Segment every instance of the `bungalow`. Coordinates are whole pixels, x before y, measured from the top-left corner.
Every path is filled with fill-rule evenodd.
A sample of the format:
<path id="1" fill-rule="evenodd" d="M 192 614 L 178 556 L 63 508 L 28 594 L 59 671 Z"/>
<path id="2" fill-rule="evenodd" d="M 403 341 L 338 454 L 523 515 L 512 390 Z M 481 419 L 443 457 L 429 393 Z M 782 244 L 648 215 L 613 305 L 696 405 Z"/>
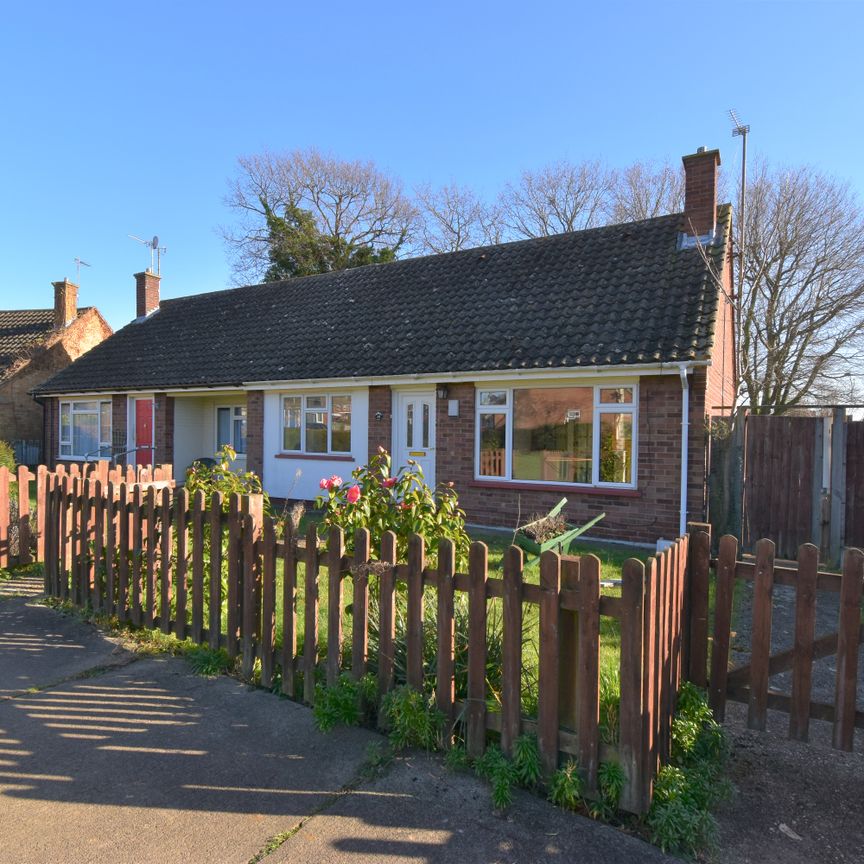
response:
<path id="1" fill-rule="evenodd" d="M 735 380 L 731 266 L 731 207 L 716 202 L 718 151 L 700 151 L 684 158 L 687 200 L 682 214 L 163 301 L 159 299 L 160 277 L 148 271 L 137 274 L 137 318 L 37 390 L 45 402 L 46 451 L 56 460 L 79 460 L 89 455 L 75 442 L 92 439 L 107 454 L 128 454 L 139 463 L 171 461 L 178 472 L 229 443 L 274 497 L 311 500 L 323 475 L 347 475 L 380 445 L 392 451 L 397 465 L 414 458 L 431 482 L 453 481 L 471 523 L 509 527 L 567 496 L 567 518 L 579 522 L 606 512 L 594 535 L 647 543 L 674 536 L 703 512 L 704 416 L 733 399 Z"/>

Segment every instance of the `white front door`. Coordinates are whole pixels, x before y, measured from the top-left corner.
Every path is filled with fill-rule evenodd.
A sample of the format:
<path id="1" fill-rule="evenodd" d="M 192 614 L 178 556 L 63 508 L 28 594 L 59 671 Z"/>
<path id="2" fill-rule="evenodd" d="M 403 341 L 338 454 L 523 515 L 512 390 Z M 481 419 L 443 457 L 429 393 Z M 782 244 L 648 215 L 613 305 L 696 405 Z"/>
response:
<path id="1" fill-rule="evenodd" d="M 394 392 L 393 467 L 394 472 L 400 468 L 406 466 L 409 460 L 413 460 L 421 467 L 426 483 L 434 488 L 435 482 L 435 418 L 436 396 L 434 389 L 426 391 Z"/>

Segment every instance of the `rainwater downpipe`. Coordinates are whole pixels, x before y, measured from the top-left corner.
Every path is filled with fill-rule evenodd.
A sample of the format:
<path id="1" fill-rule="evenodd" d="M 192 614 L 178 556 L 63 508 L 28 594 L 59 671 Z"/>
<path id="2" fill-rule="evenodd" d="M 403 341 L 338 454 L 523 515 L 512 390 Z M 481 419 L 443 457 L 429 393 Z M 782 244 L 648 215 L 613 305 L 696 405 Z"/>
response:
<path id="1" fill-rule="evenodd" d="M 679 536 L 685 535 L 687 531 L 688 482 L 689 450 L 689 394 L 688 367 L 683 363 L 679 368 L 682 391 L 681 405 L 682 409 L 681 436 L 681 464 L 680 487 L 680 511 Z"/>

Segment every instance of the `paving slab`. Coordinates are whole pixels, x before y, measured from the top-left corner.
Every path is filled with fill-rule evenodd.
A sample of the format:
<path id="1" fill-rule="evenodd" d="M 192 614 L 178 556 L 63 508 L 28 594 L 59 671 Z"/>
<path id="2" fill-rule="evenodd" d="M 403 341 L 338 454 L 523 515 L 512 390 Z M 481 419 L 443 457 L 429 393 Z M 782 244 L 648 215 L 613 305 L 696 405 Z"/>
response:
<path id="1" fill-rule="evenodd" d="M 129 661 L 129 655 L 116 640 L 107 637 L 95 627 L 85 623 L 75 616 L 62 614 L 37 602 L 33 597 L 14 597 L 0 601 L 0 699 L 35 688 L 47 686 L 100 666 L 119 665 Z"/>
<path id="2" fill-rule="evenodd" d="M 175 657 L 140 660 L 96 677 L 75 680 L 41 692 L 0 701 L 0 864 L 42 864 L 68 862 L 248 862 L 273 836 L 288 831 L 325 804 L 356 775 L 370 741 L 379 739 L 374 733 L 357 729 L 338 730 L 325 736 L 315 731 L 310 710 L 224 676 L 210 680 L 192 674 L 186 662 Z"/>
<path id="3" fill-rule="evenodd" d="M 345 795 L 313 817 L 266 859 L 266 864 L 298 864 L 336 862 L 351 864 L 376 864 L 383 861 L 421 864 L 529 864 L 533 862 L 586 862 L 607 864 L 674 861 L 643 841 L 618 830 L 554 808 L 534 795 L 519 792 L 506 816 L 496 815 L 492 809 L 489 787 L 470 774 L 447 771 L 440 758 L 423 754 L 397 760 L 385 774 Z"/>

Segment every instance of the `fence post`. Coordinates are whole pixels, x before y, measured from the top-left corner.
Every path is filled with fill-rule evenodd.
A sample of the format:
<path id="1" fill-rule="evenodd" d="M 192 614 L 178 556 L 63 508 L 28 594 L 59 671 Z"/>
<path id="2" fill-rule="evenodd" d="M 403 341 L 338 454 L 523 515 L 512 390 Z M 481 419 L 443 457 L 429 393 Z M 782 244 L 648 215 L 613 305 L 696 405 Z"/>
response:
<path id="1" fill-rule="evenodd" d="M 222 572 L 222 523 L 223 497 L 221 492 L 214 491 L 211 496 L 209 519 L 210 535 L 210 570 L 209 575 L 208 608 L 209 612 L 208 621 L 208 644 L 213 651 L 218 650 L 220 643 L 222 612 L 221 582 Z"/>
<path id="2" fill-rule="evenodd" d="M 29 565 L 32 561 L 30 549 L 31 539 L 31 530 L 29 490 L 31 474 L 26 466 L 22 465 L 18 469 L 18 537 L 19 541 L 18 546 L 19 550 L 18 561 L 19 565 Z"/>
<path id="3" fill-rule="evenodd" d="M 143 550 L 143 540 L 141 486 L 138 482 L 132 486 L 131 519 L 132 564 L 130 585 L 131 601 L 131 621 L 136 626 L 140 626 L 142 622 L 141 595 L 141 581 Z"/>
<path id="4" fill-rule="evenodd" d="M 297 558 L 295 529 L 292 519 L 285 519 L 283 559 L 283 584 L 281 686 L 282 693 L 293 698 L 295 694 L 295 661 L 297 644 L 296 610 L 297 588 Z"/>
<path id="5" fill-rule="evenodd" d="M 506 755 L 512 756 L 514 744 L 520 733 L 521 723 L 522 619 L 522 599 L 523 553 L 519 547 L 512 545 L 505 551 L 503 581 L 503 640 L 501 730 L 501 748 Z"/>
<path id="6" fill-rule="evenodd" d="M 276 535 L 274 522 L 270 516 L 265 516 L 263 524 L 262 538 L 263 552 L 262 583 L 262 619 L 260 648 L 261 670 L 261 686 L 270 689 L 273 681 L 273 658 L 276 624 Z M 216 630 L 218 641 L 219 625 Z M 211 633 L 211 645 L 213 640 Z"/>
<path id="7" fill-rule="evenodd" d="M 92 601 L 94 609 L 98 611 L 104 608 L 104 594 L 103 563 L 105 559 L 105 528 L 104 521 L 106 509 L 105 504 L 105 488 L 102 480 L 97 480 L 93 483 L 94 497 L 94 515 L 92 573 Z"/>
<path id="8" fill-rule="evenodd" d="M 586 791 L 590 794 L 596 792 L 599 748 L 599 647 L 600 561 L 595 555 L 586 555 L 580 561 L 579 582 L 579 634 L 578 695 L 577 699 L 579 764 L 585 775 Z"/>
<path id="9" fill-rule="evenodd" d="M 862 584 L 864 577 L 864 553 L 855 547 L 845 550 L 841 581 L 838 632 L 835 702 L 835 717 L 832 743 L 835 748 L 851 752 L 853 747 L 856 713 L 856 689 L 858 677 L 858 647 L 860 627 Z"/>
<path id="10" fill-rule="evenodd" d="M 642 715 L 645 708 L 643 701 L 644 610 L 645 591 L 645 567 L 641 561 L 632 558 L 626 560 L 622 568 L 621 609 L 621 620 L 619 746 L 620 763 L 626 778 L 621 797 L 621 808 L 629 812 L 640 814 L 647 809 L 643 797 L 644 784 L 642 773 L 644 768 L 642 724 Z"/>
<path id="11" fill-rule="evenodd" d="M 156 591 L 156 504 L 155 489 L 152 485 L 147 488 L 146 497 L 146 524 L 147 530 L 146 553 L 145 622 L 146 628 L 153 628 L 155 617 Z"/>
<path id="12" fill-rule="evenodd" d="M 172 568 L 172 551 L 173 547 L 172 536 L 171 502 L 172 492 L 168 486 L 162 489 L 161 504 L 161 549 L 160 558 L 161 570 L 160 593 L 160 623 L 161 631 L 168 635 L 171 631 Z"/>
<path id="13" fill-rule="evenodd" d="M 242 564 L 242 527 L 240 519 L 240 494 L 235 492 L 231 494 L 229 501 L 228 526 L 228 544 L 227 549 L 228 563 L 227 616 L 226 650 L 230 660 L 236 658 L 238 651 L 238 637 L 240 621 L 241 593 L 240 589 Z"/>
<path id="14" fill-rule="evenodd" d="M 306 554 L 304 632 L 303 669 L 304 700 L 310 705 L 314 703 L 316 670 L 318 657 L 318 611 L 319 607 L 318 586 L 318 564 L 319 560 L 317 530 L 315 525 L 310 523 L 306 536 Z"/>
<path id="15" fill-rule="evenodd" d="M 352 648 L 351 669 L 353 678 L 358 681 L 366 674 L 368 650 L 368 594 L 369 574 L 367 568 L 370 556 L 370 534 L 368 529 L 362 528 L 356 531 L 354 541 L 354 563 L 352 601 Z"/>
<path id="16" fill-rule="evenodd" d="M 47 467 L 43 465 L 39 465 L 36 474 L 36 488 L 37 508 L 36 512 L 37 526 L 37 561 L 41 562 L 45 560 L 45 542 L 43 536 L 45 530 L 46 502 L 47 493 L 46 484 L 48 474 Z"/>
<path id="17" fill-rule="evenodd" d="M 690 536 L 688 570 L 685 584 L 683 663 L 683 667 L 689 680 L 701 688 L 707 687 L 708 614 L 710 571 L 710 554 L 711 546 L 710 525 L 703 523 L 689 523 L 688 528 Z"/>
<path id="18" fill-rule="evenodd" d="M 437 670 L 435 691 L 437 708 L 445 716 L 445 746 L 449 747 L 452 741 L 453 703 L 455 696 L 454 666 L 455 650 L 454 601 L 455 551 L 453 541 L 443 538 L 439 543 L 438 560 L 437 622 Z"/>
<path id="19" fill-rule="evenodd" d="M 425 546 L 423 538 L 417 534 L 413 534 L 409 537 L 407 557 L 408 566 L 406 619 L 407 623 L 407 673 L 406 677 L 408 685 L 418 690 L 423 690 L 423 571 L 425 565 Z"/>
<path id="20" fill-rule="evenodd" d="M 341 563 L 344 552 L 344 533 L 340 527 L 334 526 L 329 530 L 327 556 L 328 578 L 328 627 L 326 673 L 327 685 L 333 687 L 338 681 L 341 667 L 342 627 L 342 613 L 343 599 Z"/>
<path id="21" fill-rule="evenodd" d="M 767 696 L 769 681 L 769 664 L 771 645 L 772 613 L 775 545 L 772 540 L 762 539 L 756 543 L 756 557 L 753 592 L 753 620 L 751 644 L 750 689 L 748 704 L 748 728 L 764 731 L 766 726 L 767 712 Z"/>
<path id="22" fill-rule="evenodd" d="M 559 614 L 559 641 L 558 645 L 559 663 L 559 724 L 572 730 L 578 730 L 578 647 L 579 619 L 576 611 L 560 609 Z M 560 587 L 562 591 L 578 590 L 580 558 L 564 557 L 561 561 Z"/>
<path id="23" fill-rule="evenodd" d="M 395 572 L 397 541 L 395 533 L 387 530 L 381 537 L 381 561 L 392 565 L 383 571 L 379 580 L 379 653 L 379 679 L 378 684 L 379 696 L 383 697 L 393 687 L 395 652 Z M 384 727 L 385 723 L 383 716 L 379 714 L 379 726 Z"/>
<path id="24" fill-rule="evenodd" d="M 10 516 L 9 470 L 4 466 L 0 466 L 0 569 L 5 569 L 9 567 L 9 546 L 10 534 L 9 530 Z"/>
<path id="25" fill-rule="evenodd" d="M 731 620 L 738 551 L 738 539 L 731 535 L 726 535 L 720 539 L 718 560 L 715 583 L 715 601 L 713 639 L 711 659 L 711 673 L 709 685 L 709 703 L 717 720 L 721 723 L 725 718 L 725 710 L 731 630 Z"/>
<path id="26" fill-rule="evenodd" d="M 186 488 L 181 488 L 175 497 L 176 549 L 176 562 L 174 586 L 175 596 L 175 634 L 178 639 L 184 639 L 186 634 L 187 582 L 188 514 L 189 499 Z"/>
<path id="27" fill-rule="evenodd" d="M 538 743 L 544 775 L 548 778 L 557 770 L 558 763 L 559 713 L 559 631 L 561 560 L 559 555 L 551 550 L 542 554 L 540 564 L 540 587 L 539 628 L 540 634 L 538 684 Z"/>
<path id="28" fill-rule="evenodd" d="M 486 663 L 487 657 L 486 634 L 487 605 L 486 592 L 488 553 L 486 545 L 480 542 L 472 542 L 469 555 L 469 627 L 468 650 L 468 701 L 466 735 L 466 749 L 471 758 L 479 758 L 485 750 L 486 720 Z"/>
<path id="29" fill-rule="evenodd" d="M 789 726 L 789 738 L 807 742 L 809 735 L 809 715 L 812 679 L 813 646 L 815 627 L 818 563 L 818 547 L 813 544 L 803 544 L 798 551 L 798 569 L 796 581 L 796 599 L 794 649 Z"/>

